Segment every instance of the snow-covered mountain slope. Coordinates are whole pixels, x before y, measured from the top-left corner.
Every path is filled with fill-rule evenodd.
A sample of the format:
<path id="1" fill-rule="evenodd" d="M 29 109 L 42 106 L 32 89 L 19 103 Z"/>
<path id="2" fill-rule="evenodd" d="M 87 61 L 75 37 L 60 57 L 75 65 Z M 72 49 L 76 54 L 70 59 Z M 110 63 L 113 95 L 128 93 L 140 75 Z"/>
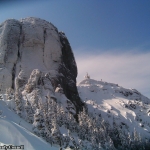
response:
<path id="1" fill-rule="evenodd" d="M 54 147 L 52 146 L 41 138 L 32 133 L 32 125 L 28 123 L 21 118 L 17 115 L 13 111 L 9 109 L 4 101 L 0 100 L 0 146 L 4 146 L 5 145 L 9 146 L 10 145 L 17 146 L 24 145 L 24 150 L 42 150 L 40 149 L 46 150 L 50 149 L 51 150 L 58 150 L 58 147 Z"/>
<path id="2" fill-rule="evenodd" d="M 55 100 L 57 100 L 57 104 L 52 101 L 51 108 L 49 104 L 48 116 L 43 114 L 45 110 L 43 109 L 38 109 L 35 111 L 33 124 L 29 124 L 23 119 L 16 115 L 12 109 L 14 108 L 13 99 L 11 98 L 10 100 L 6 98 L 7 96 L 3 95 L 4 101 L 1 96 L 0 105 L 0 145 L 24 145 L 26 150 L 31 149 L 39 150 L 44 148 L 45 150 L 52 149 L 59 149 L 61 146 L 64 150 L 70 148 L 68 149 L 93 150 L 120 150 L 120 145 L 122 150 L 124 150 L 126 145 L 128 150 L 133 145 L 132 142 L 138 143 L 136 141 L 140 142 L 139 135 L 137 140 L 135 133 L 138 133 L 142 139 L 146 137 L 149 139 L 150 138 L 149 115 L 149 104 L 150 100 L 144 96 L 134 89 L 126 89 L 115 84 L 105 82 L 101 81 L 97 81 L 92 79 L 86 79 L 79 83 L 78 88 L 79 93 L 82 99 L 85 103 L 88 109 L 88 112 L 84 111 L 78 114 L 78 124 L 71 114 L 75 113 L 74 108 L 71 102 L 66 97 L 63 93 L 63 89 L 58 87 L 55 91 Z M 51 120 L 48 122 L 53 124 L 46 125 L 47 121 L 46 118 Z M 124 143 L 124 138 L 128 138 L 125 141 L 130 143 Z M 27 96 L 28 98 L 33 95 L 27 94 Z M 144 143 L 139 143 L 141 147 Z M 118 136 L 119 133 L 119 139 L 115 140 Z M 44 118 L 41 118 L 41 115 L 44 115 Z M 114 121 L 115 123 L 116 130 L 114 127 Z M 49 132 L 47 127 L 51 127 L 50 128 Z M 134 133 L 133 137 L 129 137 Z M 113 135 L 117 135 L 115 139 Z M 45 140 L 49 140 L 48 144 Z M 38 136 L 34 135 L 35 132 Z M 121 145 L 119 143 L 121 139 Z M 58 147 L 52 147 L 53 145 Z M 133 147 L 132 150 L 136 149 Z M 107 127 L 110 125 L 110 128 Z"/>
<path id="3" fill-rule="evenodd" d="M 119 127 L 125 131 L 130 133 L 134 132 L 134 128 L 141 136 L 142 137 L 150 137 L 150 99 L 144 96 L 136 90 L 134 89 L 126 89 L 122 87 L 117 84 L 109 83 L 102 81 L 98 81 L 88 78 L 85 79 L 78 84 L 78 91 L 81 98 L 87 105 L 87 106 L 89 113 L 94 113 L 96 117 L 96 115 L 102 115 L 102 119 L 103 117 L 105 121 L 108 121 L 112 126 L 112 122 L 115 121 Z"/>
<path id="4" fill-rule="evenodd" d="M 14 105 L 15 99 L 13 98 L 13 94 L 0 95 L 0 110 L 1 114 L 0 123 L 0 135 L 2 135 L 0 138 L 0 143 L 9 145 L 10 144 L 16 145 L 17 144 L 24 145 L 29 149 L 36 149 L 36 143 L 38 143 L 46 150 L 48 150 L 47 146 L 47 142 L 44 142 L 44 140 L 49 142 L 53 146 L 57 146 L 57 148 L 61 148 L 64 150 L 78 150 L 76 149 L 83 150 L 90 150 L 94 148 L 98 150 L 104 150 L 103 147 L 113 148 L 108 150 L 114 150 L 112 142 L 110 138 L 106 134 L 104 138 L 105 131 L 101 126 L 97 126 L 97 131 L 95 132 L 95 128 L 91 128 L 91 123 L 94 126 L 99 123 L 92 122 L 92 120 L 85 111 L 78 113 L 79 122 L 76 121 L 74 117 L 76 113 L 75 108 L 71 101 L 65 96 L 61 87 L 58 87 L 53 94 L 47 95 L 48 100 L 48 104 L 42 101 L 42 97 L 34 104 L 29 105 L 29 101 L 21 107 L 23 109 L 18 113 L 20 117 L 14 113 L 16 106 Z M 26 98 L 34 101 L 33 93 L 26 95 Z M 97 143 L 95 140 L 91 141 L 93 139 L 97 136 L 95 133 L 103 133 L 99 135 L 100 138 Z M 33 116 L 32 112 L 33 109 L 35 111 Z M 38 142 L 43 138 L 42 143 Z M 26 121 L 30 122 L 31 124 L 27 123 Z M 34 134 L 38 135 L 39 137 L 35 136 Z M 42 149 L 39 145 L 38 148 Z M 41 144 L 45 144 L 45 148 L 43 145 Z M 104 139 L 101 140 L 102 136 Z M 36 107 L 36 110 L 33 108 Z M 36 96 L 38 97 L 38 93 Z M 89 122 L 85 120 L 91 121 Z"/>

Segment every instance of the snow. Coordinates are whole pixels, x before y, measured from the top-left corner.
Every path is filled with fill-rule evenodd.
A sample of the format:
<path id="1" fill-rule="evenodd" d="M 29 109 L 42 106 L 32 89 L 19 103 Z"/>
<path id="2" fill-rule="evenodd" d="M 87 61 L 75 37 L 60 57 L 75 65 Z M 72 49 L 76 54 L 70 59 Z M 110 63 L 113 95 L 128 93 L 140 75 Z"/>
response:
<path id="1" fill-rule="evenodd" d="M 41 138 L 32 133 L 32 125 L 26 122 L 7 107 L 6 103 L 4 101 L 0 100 L 0 109 L 2 113 L 0 116 L 0 146 L 5 145 L 12 145 L 17 146 L 24 145 L 24 149 L 27 150 L 39 150 L 43 149 L 45 150 L 49 149 L 54 150 L 58 150 L 58 148 L 53 146 L 52 146 Z"/>
<path id="2" fill-rule="evenodd" d="M 101 114 L 104 119 L 104 120 L 108 120 L 111 125 L 114 118 L 118 125 L 122 125 L 123 127 L 122 123 L 126 125 L 126 130 L 130 133 L 134 131 L 134 128 L 139 132 L 142 137 L 150 137 L 150 122 L 149 113 L 148 113 L 150 109 L 150 99 L 144 96 L 136 90 L 134 89 L 126 89 L 116 84 L 104 82 L 105 81 L 98 81 L 91 79 L 86 78 L 85 80 L 81 81 L 78 85 L 78 91 L 80 96 L 83 101 L 87 104 L 89 113 L 93 113 L 96 115 Z"/>

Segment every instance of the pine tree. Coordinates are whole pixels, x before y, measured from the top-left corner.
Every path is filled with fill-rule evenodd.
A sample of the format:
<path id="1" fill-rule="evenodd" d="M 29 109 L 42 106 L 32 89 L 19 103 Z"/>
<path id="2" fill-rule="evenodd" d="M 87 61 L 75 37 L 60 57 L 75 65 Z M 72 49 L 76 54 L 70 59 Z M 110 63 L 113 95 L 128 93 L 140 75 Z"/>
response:
<path id="1" fill-rule="evenodd" d="M 28 100 L 27 98 L 25 106 L 26 114 L 26 118 L 25 118 L 27 122 L 32 123 L 33 123 L 33 112 L 32 107 L 29 101 Z"/>
<path id="2" fill-rule="evenodd" d="M 39 100 L 40 90 L 38 89 L 34 90 L 33 90 L 32 94 L 33 94 L 32 98 L 33 104 L 34 105 L 32 105 L 34 110 L 38 108 L 39 110 Z"/>
<path id="3" fill-rule="evenodd" d="M 115 147 L 117 148 L 119 148 L 117 147 L 121 145 L 121 141 L 120 136 L 119 127 L 113 119 L 113 132 L 112 139 Z"/>
<path id="4" fill-rule="evenodd" d="M 33 124 L 34 128 L 33 126 L 33 131 L 38 135 L 44 137 L 45 135 L 45 125 L 42 111 L 39 109 L 37 109 L 34 115 L 34 120 Z"/>
<path id="5" fill-rule="evenodd" d="M 59 130 L 59 126 L 58 126 L 56 118 L 54 117 L 52 121 L 52 129 L 51 130 L 54 142 L 60 145 L 61 147 L 62 143 L 61 138 L 61 134 Z"/>
<path id="6" fill-rule="evenodd" d="M 17 114 L 21 117 L 23 117 L 24 109 L 24 104 L 22 99 L 22 95 L 20 91 L 18 90 L 20 89 L 16 89 L 15 94 L 15 98 L 16 110 Z"/>
<path id="7" fill-rule="evenodd" d="M 14 98 L 15 100 L 14 91 L 12 88 L 8 88 L 7 90 L 6 88 L 6 97 L 7 101 L 9 101 L 8 105 L 9 109 L 15 110 L 15 105 L 14 102 L 15 102 Z"/>

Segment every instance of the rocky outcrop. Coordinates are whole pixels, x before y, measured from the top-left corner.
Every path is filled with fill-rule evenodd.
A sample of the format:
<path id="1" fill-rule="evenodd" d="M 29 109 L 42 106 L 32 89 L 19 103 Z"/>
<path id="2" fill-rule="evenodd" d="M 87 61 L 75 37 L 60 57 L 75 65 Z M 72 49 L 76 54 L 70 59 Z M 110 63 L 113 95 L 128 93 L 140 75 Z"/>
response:
<path id="1" fill-rule="evenodd" d="M 64 90 L 65 95 L 73 102 L 77 109 L 77 110 L 83 106 L 83 104 L 80 99 L 77 93 L 78 93 L 76 85 L 77 69 L 77 68 L 73 52 L 72 53 L 71 47 L 67 38 L 63 32 L 59 32 L 60 37 L 60 41 L 62 45 L 62 62 L 60 66 L 59 67 L 59 73 L 64 75 L 59 77 L 59 82 L 63 88 Z M 79 106 L 81 107 L 78 107 Z"/>
<path id="2" fill-rule="evenodd" d="M 82 108 L 83 104 L 79 97 L 76 86 L 77 69 L 75 59 L 69 43 L 64 33 L 58 31 L 56 27 L 50 23 L 44 20 L 37 18 L 26 18 L 19 21 L 12 19 L 6 21 L 0 25 L 0 92 L 5 94 L 6 89 L 11 88 L 15 90 L 18 89 L 22 91 L 27 88 L 28 92 L 32 92 L 32 88 L 36 85 L 41 84 L 45 85 L 42 79 L 43 77 L 52 84 L 52 85 L 55 90 L 59 83 L 63 89 L 64 93 L 68 99 L 70 99 L 76 107 L 78 112 Z M 35 79 L 34 85 L 30 84 L 30 75 L 33 76 L 36 74 Z M 29 84 L 32 87 L 28 87 Z"/>

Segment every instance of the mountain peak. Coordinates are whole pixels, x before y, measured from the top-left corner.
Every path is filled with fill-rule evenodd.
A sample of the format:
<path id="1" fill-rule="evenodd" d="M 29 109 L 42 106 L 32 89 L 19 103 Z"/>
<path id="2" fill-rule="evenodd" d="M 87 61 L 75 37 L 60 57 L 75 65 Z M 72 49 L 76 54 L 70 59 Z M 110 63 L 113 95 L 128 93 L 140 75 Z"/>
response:
<path id="1" fill-rule="evenodd" d="M 36 85 L 30 89 L 30 93 L 35 87 L 37 88 L 39 84 L 43 84 L 42 78 L 46 78 L 51 83 L 54 89 L 60 84 L 61 85 L 66 96 L 71 99 L 78 111 L 83 108 L 79 107 L 83 105 L 78 95 L 76 84 L 77 68 L 74 56 L 70 45 L 67 38 L 63 32 L 59 32 L 55 26 L 49 22 L 39 18 L 30 17 L 28 18 L 22 19 L 19 21 L 14 19 L 10 19 L 1 24 L 0 29 L 0 87 L 0 91 L 3 95 L 6 91 L 6 89 L 11 88 L 15 90 L 20 90 L 20 94 L 25 88 L 26 84 L 30 85 L 28 81 L 31 76 L 35 76 L 38 80 Z M 38 68 L 39 74 L 34 70 Z"/>

